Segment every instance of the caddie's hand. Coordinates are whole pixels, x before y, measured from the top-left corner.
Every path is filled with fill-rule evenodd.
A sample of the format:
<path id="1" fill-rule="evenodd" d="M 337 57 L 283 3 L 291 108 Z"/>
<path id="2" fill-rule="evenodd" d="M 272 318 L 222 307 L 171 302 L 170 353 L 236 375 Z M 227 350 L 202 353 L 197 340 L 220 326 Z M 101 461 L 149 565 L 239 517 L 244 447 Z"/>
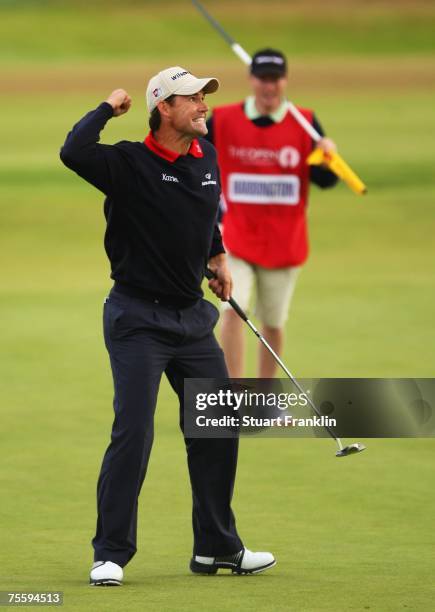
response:
<path id="1" fill-rule="evenodd" d="M 113 116 L 119 116 L 127 112 L 130 108 L 132 102 L 131 98 L 125 90 L 121 89 L 115 89 L 109 96 L 105 101 L 113 107 Z"/>
<path id="2" fill-rule="evenodd" d="M 233 285 L 231 274 L 227 264 L 225 253 L 214 257 L 209 260 L 208 266 L 215 274 L 217 278 L 210 280 L 208 286 L 222 301 L 228 301 L 231 297 Z"/>
<path id="3" fill-rule="evenodd" d="M 337 147 L 335 143 L 332 139 L 326 137 L 322 137 L 316 144 L 316 148 L 317 147 L 321 149 L 326 153 L 333 153 L 337 151 Z"/>

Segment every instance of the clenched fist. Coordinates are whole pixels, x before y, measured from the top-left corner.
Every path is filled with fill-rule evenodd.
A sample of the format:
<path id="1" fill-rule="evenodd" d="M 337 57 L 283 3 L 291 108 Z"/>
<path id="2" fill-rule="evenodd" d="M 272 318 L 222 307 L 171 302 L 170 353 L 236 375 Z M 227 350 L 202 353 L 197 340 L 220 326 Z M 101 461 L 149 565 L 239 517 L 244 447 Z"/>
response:
<path id="1" fill-rule="evenodd" d="M 125 113 L 129 110 L 132 101 L 131 98 L 125 90 L 121 89 L 115 89 L 109 96 L 105 101 L 113 107 L 113 115 L 117 116 L 121 115 Z"/>

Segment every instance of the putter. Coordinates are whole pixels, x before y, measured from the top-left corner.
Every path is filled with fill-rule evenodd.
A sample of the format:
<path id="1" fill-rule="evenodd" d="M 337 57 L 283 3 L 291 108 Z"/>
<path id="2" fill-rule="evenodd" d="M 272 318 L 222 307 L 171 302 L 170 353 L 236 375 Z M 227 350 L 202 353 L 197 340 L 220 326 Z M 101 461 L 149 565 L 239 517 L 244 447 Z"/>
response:
<path id="1" fill-rule="evenodd" d="M 231 296 L 228 302 L 241 319 L 247 324 L 257 337 L 271 354 L 277 363 L 299 391 L 305 395 L 309 404 L 316 415 L 321 419 L 322 413 L 318 410 L 309 396 L 303 389 L 295 378 L 285 365 L 281 359 L 254 325 L 249 319 L 246 314 L 234 299 Z M 354 443 L 344 447 L 340 439 L 335 433 L 333 429 L 326 424 L 324 427 L 333 440 L 334 439 L 338 447 L 336 454 L 337 457 L 343 457 L 361 452 L 367 448 L 362 443 Z M 207 279 L 212 280 L 217 278 L 214 272 L 207 268 L 205 274 Z"/>

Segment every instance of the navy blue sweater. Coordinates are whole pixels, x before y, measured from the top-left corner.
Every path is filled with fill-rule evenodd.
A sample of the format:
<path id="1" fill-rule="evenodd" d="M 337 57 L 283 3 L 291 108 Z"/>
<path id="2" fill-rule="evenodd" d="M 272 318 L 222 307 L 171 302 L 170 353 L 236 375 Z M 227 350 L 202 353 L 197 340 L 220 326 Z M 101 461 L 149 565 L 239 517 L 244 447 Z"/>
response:
<path id="1" fill-rule="evenodd" d="M 210 257 L 224 252 L 220 233 L 216 223 L 220 191 L 219 177 L 214 146 L 203 139 L 198 140 L 204 156 L 181 155 L 174 161 L 169 161 L 143 143 L 122 141 L 114 145 L 98 144 L 100 132 L 113 114 L 112 106 L 105 102 L 80 120 L 68 135 L 60 154 L 63 163 L 106 195 L 104 209 L 107 225 L 105 236 L 105 249 L 111 264 L 111 276 L 125 293 L 155 299 L 177 306 L 189 305 L 202 296 L 201 285 L 206 265 Z"/>

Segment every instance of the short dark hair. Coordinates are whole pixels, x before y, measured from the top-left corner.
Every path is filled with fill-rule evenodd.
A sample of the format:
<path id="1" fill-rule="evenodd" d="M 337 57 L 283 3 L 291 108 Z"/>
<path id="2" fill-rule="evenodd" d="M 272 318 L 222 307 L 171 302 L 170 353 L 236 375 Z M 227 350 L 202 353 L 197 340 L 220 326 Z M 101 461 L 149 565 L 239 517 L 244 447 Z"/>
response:
<path id="1" fill-rule="evenodd" d="M 153 132 L 157 131 L 160 127 L 161 123 L 161 116 L 158 107 L 155 107 L 152 111 L 149 118 L 149 126 L 151 131 Z M 174 103 L 175 97 L 175 93 L 164 100 L 171 105 Z"/>

